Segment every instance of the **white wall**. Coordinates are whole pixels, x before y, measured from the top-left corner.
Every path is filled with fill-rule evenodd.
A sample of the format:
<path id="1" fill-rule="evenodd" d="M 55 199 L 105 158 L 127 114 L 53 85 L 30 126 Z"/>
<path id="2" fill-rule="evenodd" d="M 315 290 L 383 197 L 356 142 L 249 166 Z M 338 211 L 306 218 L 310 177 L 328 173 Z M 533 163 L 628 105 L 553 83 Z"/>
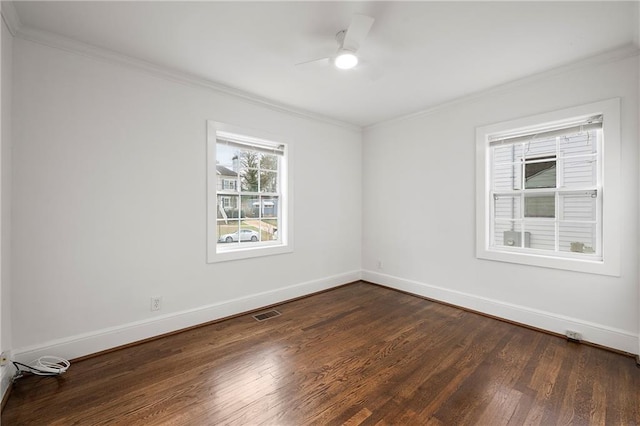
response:
<path id="1" fill-rule="evenodd" d="M 640 253 L 639 253 L 637 262 L 639 271 L 639 277 L 638 286 L 639 290 L 638 301 L 639 322 L 638 327 L 640 331 Z M 635 27 L 635 34 L 634 41 L 635 45 L 640 46 L 640 24 Z M 640 23 L 640 2 L 636 3 L 637 22 Z M 640 365 L 640 336 L 638 340 L 637 356 L 636 360 Z M 640 103 L 640 83 L 638 86 L 638 92 L 639 105 Z M 640 126 L 639 127 L 637 136 L 639 142 L 640 140 Z M 640 55 L 637 60 L 638 62 L 638 66 L 640 69 Z M 640 231 L 638 234 L 639 245 L 640 243 Z M 638 217 L 639 221 L 640 221 L 640 216 Z M 639 164 L 640 162 L 640 156 L 639 158 Z"/>
<path id="2" fill-rule="evenodd" d="M 1 45 L 0 88 L 1 95 L 0 134 L 1 141 L 0 146 L 0 351 L 11 355 L 11 328 L 12 320 L 10 274 L 10 242 L 11 230 L 10 226 L 11 190 L 11 127 L 12 83 L 12 69 L 13 37 L 2 20 L 0 20 Z M 12 365 L 8 364 L 0 368 L 0 399 L 4 397 L 5 392 L 9 386 L 14 370 Z"/>
<path id="3" fill-rule="evenodd" d="M 580 331 L 586 340 L 634 353 L 638 351 L 638 153 L 638 57 L 627 55 L 623 60 L 612 56 L 516 83 L 421 114 L 371 127 L 364 131 L 363 159 L 363 278 L 373 281 L 561 333 L 568 329 Z M 475 257 L 475 127 L 602 100 L 614 97 L 622 97 L 622 154 L 621 177 L 624 200 L 621 213 L 623 228 L 621 274 L 619 278 L 480 260 Z"/>
<path id="4" fill-rule="evenodd" d="M 12 330 L 3 320 L 1 342 L 12 332 L 11 345 L 17 357 L 29 360 L 41 354 L 75 357 L 358 279 L 362 267 L 368 280 L 560 332 L 568 328 L 581 331 L 587 340 L 635 353 L 639 348 L 638 198 L 640 194 L 638 138 L 638 57 L 611 61 L 536 78 L 422 114 L 366 129 L 363 146 L 360 131 L 271 109 L 263 105 L 123 65 L 51 48 L 18 38 L 14 40 L 13 73 L 13 163 L 3 136 L 2 167 L 2 226 L 8 225 L 8 206 L 12 214 L 11 291 L 9 300 L 4 252 L 2 261 L 2 319 L 12 306 Z M 475 127 L 617 96 L 622 97 L 622 180 L 631 183 L 625 189 L 622 277 L 616 278 L 477 260 L 474 251 Z M 219 264 L 206 264 L 205 131 L 208 118 L 281 135 L 293 141 L 295 156 L 295 253 Z M 149 296 L 163 295 L 163 311 L 150 313 Z M 1 233 L 4 251 L 8 233 Z M 362 216 L 364 233 L 356 226 Z"/>
<path id="5" fill-rule="evenodd" d="M 72 53 L 16 38 L 14 61 L 13 256 L 13 347 L 19 358 L 45 354 L 76 357 L 135 340 L 280 301 L 359 279 L 361 256 L 361 130 L 278 111 L 256 103 L 194 85 L 171 80 L 149 72 Z M 284 136 L 294 147 L 295 251 L 290 254 L 215 264 L 206 264 L 206 120 L 214 120 Z M 162 311 L 150 313 L 150 296 L 163 296 Z"/>

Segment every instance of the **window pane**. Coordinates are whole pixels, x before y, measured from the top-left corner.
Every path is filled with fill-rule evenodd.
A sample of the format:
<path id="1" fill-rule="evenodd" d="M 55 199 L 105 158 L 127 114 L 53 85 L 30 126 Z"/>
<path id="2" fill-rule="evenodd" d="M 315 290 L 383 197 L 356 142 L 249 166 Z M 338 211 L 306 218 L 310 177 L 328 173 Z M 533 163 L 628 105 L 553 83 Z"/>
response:
<path id="1" fill-rule="evenodd" d="M 596 185 L 597 178 L 596 165 L 596 160 L 595 156 L 590 156 L 588 157 L 566 158 L 562 161 L 563 185 L 565 187 L 591 187 Z"/>
<path id="2" fill-rule="evenodd" d="M 502 164 L 494 166 L 494 177 L 493 175 L 494 190 L 498 192 L 501 191 L 508 191 L 516 189 L 521 189 L 521 176 L 522 164 Z"/>
<path id="3" fill-rule="evenodd" d="M 258 192 L 258 169 L 244 169 L 240 171 L 241 190 L 247 192 Z"/>
<path id="4" fill-rule="evenodd" d="M 574 194 L 561 194 L 559 199 L 560 205 L 561 219 L 571 221 L 591 221 L 596 220 L 597 199 L 594 193 Z"/>
<path id="5" fill-rule="evenodd" d="M 269 192 L 273 193 L 277 192 L 277 176 L 278 178 L 277 172 L 273 171 L 264 171 L 260 170 L 260 192 Z"/>
<path id="6" fill-rule="evenodd" d="M 242 244 L 249 244 L 257 242 L 261 240 L 260 236 L 259 225 L 259 220 L 243 220 L 241 223 L 241 228 L 239 234 L 239 242 Z"/>
<path id="7" fill-rule="evenodd" d="M 494 230 L 494 246 L 505 247 L 528 247 L 529 243 L 529 235 L 526 233 L 523 241 L 521 231 L 522 227 L 520 222 L 507 222 L 499 221 L 495 223 Z"/>
<path id="8" fill-rule="evenodd" d="M 261 232 L 263 240 L 279 240 L 279 234 L 278 230 L 280 226 L 279 218 L 275 217 L 270 219 L 263 219 L 263 227 Z"/>
<path id="9" fill-rule="evenodd" d="M 525 189 L 540 188 L 556 188 L 556 164 L 555 157 L 553 157 L 548 161 L 527 162 L 525 165 Z"/>
<path id="10" fill-rule="evenodd" d="M 217 195 L 217 218 L 220 219 L 238 218 L 238 207 L 239 197 L 230 195 Z"/>
<path id="11" fill-rule="evenodd" d="M 266 154 L 261 154 L 260 161 L 260 169 L 265 170 L 271 170 L 275 171 L 278 170 L 278 156 L 274 155 Z"/>
<path id="12" fill-rule="evenodd" d="M 555 251 L 555 221 L 526 221 L 524 225 L 525 231 L 530 233 L 530 248 Z"/>
<path id="13" fill-rule="evenodd" d="M 596 224 L 576 223 L 571 223 L 561 222 L 559 228 L 559 250 L 564 252 L 587 253 L 595 253 L 596 233 Z"/>
<path id="14" fill-rule="evenodd" d="M 236 218 L 236 220 L 217 220 L 217 226 L 218 244 L 227 244 L 232 243 L 237 240 L 237 232 L 239 228 L 239 222 Z"/>
<path id="15" fill-rule="evenodd" d="M 239 151 L 237 148 L 229 146 L 223 143 L 216 143 L 216 171 L 219 176 L 230 176 L 237 179 L 237 171 L 239 168 L 239 161 L 238 157 Z"/>
<path id="16" fill-rule="evenodd" d="M 249 196 L 241 196 L 241 218 L 255 218 L 259 217 L 259 196 L 255 195 Z"/>
<path id="17" fill-rule="evenodd" d="M 261 207 L 261 217 L 266 218 L 276 218 L 278 215 L 278 197 L 276 196 L 270 197 L 272 196 L 262 196 L 260 201 Z"/>
<path id="18" fill-rule="evenodd" d="M 521 218 L 520 208 L 521 204 L 521 200 L 519 196 L 497 196 L 495 200 L 494 207 L 494 217 L 500 219 L 517 219 Z"/>
<path id="19" fill-rule="evenodd" d="M 555 218 L 555 195 L 540 194 L 542 195 L 534 194 L 525 195 L 525 217 L 532 218 Z"/>
<path id="20" fill-rule="evenodd" d="M 242 191 L 257 192 L 258 190 L 258 171 L 260 156 L 258 152 L 247 150 L 243 150 L 239 153 L 240 173 L 240 183 Z"/>

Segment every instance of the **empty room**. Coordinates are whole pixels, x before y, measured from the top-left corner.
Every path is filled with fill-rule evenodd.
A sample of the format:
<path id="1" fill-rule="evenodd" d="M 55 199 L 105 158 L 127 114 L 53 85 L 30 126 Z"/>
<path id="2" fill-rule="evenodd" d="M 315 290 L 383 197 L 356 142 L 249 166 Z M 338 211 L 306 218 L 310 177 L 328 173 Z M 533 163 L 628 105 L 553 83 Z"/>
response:
<path id="1" fill-rule="evenodd" d="M 640 425 L 640 1 L 408 1 L 209 1 L 2 1 L 0 135 L 0 387 L 3 425 L 556 425 Z"/>

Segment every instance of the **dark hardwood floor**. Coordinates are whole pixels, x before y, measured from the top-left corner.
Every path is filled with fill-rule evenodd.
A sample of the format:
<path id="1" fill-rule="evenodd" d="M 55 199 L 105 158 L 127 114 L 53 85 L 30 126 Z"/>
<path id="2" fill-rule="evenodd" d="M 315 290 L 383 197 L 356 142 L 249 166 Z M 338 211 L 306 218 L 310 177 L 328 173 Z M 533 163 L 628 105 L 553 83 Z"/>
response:
<path id="1" fill-rule="evenodd" d="M 2 425 L 93 425 L 112 424 L 137 425 L 216 425 L 220 424 L 331 425 L 489 425 L 554 424 L 640 425 L 640 371 L 632 358 L 556 337 L 373 285 L 356 283 L 276 307 L 283 315 L 258 323 L 249 314 L 77 362 L 60 378 L 28 376 L 17 381 L 2 415 Z"/>

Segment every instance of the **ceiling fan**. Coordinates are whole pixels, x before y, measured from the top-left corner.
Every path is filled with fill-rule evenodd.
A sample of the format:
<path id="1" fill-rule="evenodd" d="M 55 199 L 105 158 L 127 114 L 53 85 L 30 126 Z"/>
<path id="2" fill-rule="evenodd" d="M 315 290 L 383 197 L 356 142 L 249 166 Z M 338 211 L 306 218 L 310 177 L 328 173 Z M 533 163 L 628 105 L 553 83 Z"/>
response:
<path id="1" fill-rule="evenodd" d="M 359 14 L 355 14 L 348 28 L 337 33 L 335 38 L 338 44 L 338 50 L 331 56 L 313 60 L 296 64 L 296 66 L 319 65 L 325 65 L 332 64 L 337 68 L 346 70 L 355 68 L 361 61 L 357 53 L 369 32 L 374 21 L 374 18 L 366 15 Z"/>

